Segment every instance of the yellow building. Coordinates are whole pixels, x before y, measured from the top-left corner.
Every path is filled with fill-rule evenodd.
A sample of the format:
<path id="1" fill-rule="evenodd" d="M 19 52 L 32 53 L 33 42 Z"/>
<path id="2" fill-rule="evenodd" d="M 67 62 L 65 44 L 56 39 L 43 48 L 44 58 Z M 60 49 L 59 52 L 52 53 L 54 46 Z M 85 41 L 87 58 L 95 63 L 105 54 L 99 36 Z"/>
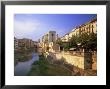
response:
<path id="1" fill-rule="evenodd" d="M 76 35 L 79 35 L 83 33 L 89 33 L 87 34 L 92 33 L 97 33 L 97 19 L 95 19 L 91 20 L 91 21 L 81 25 L 78 27 L 76 27 L 75 31 L 74 31 Z"/>
<path id="2" fill-rule="evenodd" d="M 76 34 L 74 30 L 77 28 L 74 28 L 69 34 L 69 40 L 73 35 L 77 35 Z"/>
<path id="3" fill-rule="evenodd" d="M 78 26 L 71 31 L 71 32 L 67 34 L 62 37 L 61 38 L 62 41 L 64 42 L 68 42 L 69 40 L 69 38 L 70 40 L 73 35 L 81 35 L 83 33 L 89 33 L 87 34 L 92 33 L 97 33 L 97 19 L 95 19 L 97 18 L 93 19 L 90 21 L 86 23 L 79 26 Z"/>
<path id="4" fill-rule="evenodd" d="M 64 35 L 66 36 L 61 37 L 61 40 L 64 42 L 68 42 L 69 40 L 69 34 Z"/>

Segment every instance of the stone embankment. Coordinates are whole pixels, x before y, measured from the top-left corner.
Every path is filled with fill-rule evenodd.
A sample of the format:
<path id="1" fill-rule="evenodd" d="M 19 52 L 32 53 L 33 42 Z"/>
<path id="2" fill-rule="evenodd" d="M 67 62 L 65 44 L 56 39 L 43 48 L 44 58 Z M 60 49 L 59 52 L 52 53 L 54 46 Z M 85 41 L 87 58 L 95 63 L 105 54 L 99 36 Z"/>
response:
<path id="1" fill-rule="evenodd" d="M 50 52 L 46 54 L 49 55 L 54 59 L 52 60 L 63 60 L 69 64 L 70 64 L 82 69 L 88 69 L 85 67 L 91 68 L 93 70 L 97 70 L 97 60 L 95 59 L 97 59 L 96 55 L 91 55 L 91 58 L 88 54 L 86 57 L 83 55 L 74 55 L 67 52 Z"/>

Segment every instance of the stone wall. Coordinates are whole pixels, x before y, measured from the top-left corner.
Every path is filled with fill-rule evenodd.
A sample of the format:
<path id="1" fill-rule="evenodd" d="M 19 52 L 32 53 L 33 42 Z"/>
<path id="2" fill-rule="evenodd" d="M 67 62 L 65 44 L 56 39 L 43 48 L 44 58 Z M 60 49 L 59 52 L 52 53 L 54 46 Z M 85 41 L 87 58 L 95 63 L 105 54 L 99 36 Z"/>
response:
<path id="1" fill-rule="evenodd" d="M 63 59 L 64 60 L 68 63 L 78 67 L 84 69 L 84 57 L 79 56 L 78 58 L 78 56 L 74 56 L 66 53 L 50 53 L 50 56 L 52 56 L 54 60 L 59 60 Z"/>
<path id="2" fill-rule="evenodd" d="M 88 53 L 85 53 L 84 56 L 79 56 L 81 55 L 77 56 L 79 55 L 75 55 L 65 52 L 67 53 L 63 52 L 60 52 L 62 53 L 58 52 L 56 53 L 49 53 L 50 56 L 55 60 L 59 60 L 63 59 L 64 60 L 68 63 L 73 65 L 82 69 L 88 69 L 97 70 L 97 63 L 96 59 L 97 59 L 95 54 L 95 57 L 91 55 L 93 54 Z"/>
<path id="3" fill-rule="evenodd" d="M 93 70 L 97 70 L 97 55 L 96 54 L 92 56 L 93 62 L 92 60 L 93 64 L 92 62 L 92 68 Z"/>

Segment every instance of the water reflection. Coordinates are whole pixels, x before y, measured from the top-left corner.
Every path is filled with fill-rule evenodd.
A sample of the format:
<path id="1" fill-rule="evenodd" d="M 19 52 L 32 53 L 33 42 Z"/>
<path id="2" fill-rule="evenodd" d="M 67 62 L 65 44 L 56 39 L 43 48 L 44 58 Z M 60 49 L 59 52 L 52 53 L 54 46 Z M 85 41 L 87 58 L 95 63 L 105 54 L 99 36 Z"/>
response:
<path id="1" fill-rule="evenodd" d="M 17 76 L 26 76 L 29 71 L 30 71 L 32 63 L 37 60 L 39 60 L 39 57 L 37 53 L 33 53 L 32 55 L 32 59 L 28 61 L 22 62 L 17 62 L 19 63 L 15 66 L 14 71 L 14 75 Z"/>

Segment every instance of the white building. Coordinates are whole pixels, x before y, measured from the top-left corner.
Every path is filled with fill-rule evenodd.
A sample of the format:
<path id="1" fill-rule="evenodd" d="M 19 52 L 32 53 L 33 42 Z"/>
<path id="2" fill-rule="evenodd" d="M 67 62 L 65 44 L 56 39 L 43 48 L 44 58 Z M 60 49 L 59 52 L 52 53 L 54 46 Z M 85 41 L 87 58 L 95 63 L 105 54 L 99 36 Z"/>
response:
<path id="1" fill-rule="evenodd" d="M 56 31 L 50 31 L 42 37 L 42 42 L 46 43 L 55 42 L 57 38 Z"/>
<path id="2" fill-rule="evenodd" d="M 17 49 L 18 47 L 18 39 L 14 37 L 14 49 Z"/>

